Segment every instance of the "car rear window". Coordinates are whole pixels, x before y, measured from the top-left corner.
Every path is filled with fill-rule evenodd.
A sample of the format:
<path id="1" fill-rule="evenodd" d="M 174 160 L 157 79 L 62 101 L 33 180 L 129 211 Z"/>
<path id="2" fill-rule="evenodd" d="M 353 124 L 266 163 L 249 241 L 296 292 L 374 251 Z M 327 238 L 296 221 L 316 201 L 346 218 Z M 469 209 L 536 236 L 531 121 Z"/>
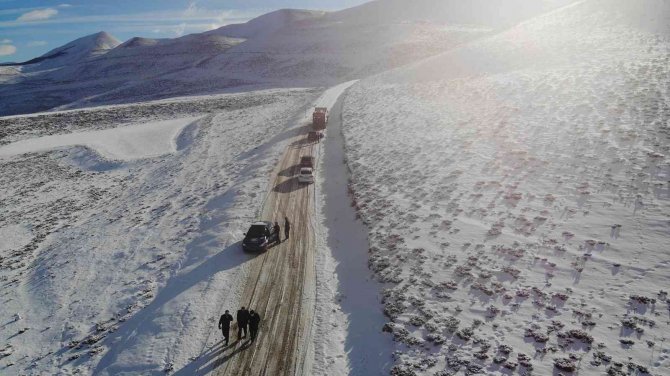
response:
<path id="1" fill-rule="evenodd" d="M 260 237 L 265 235 L 265 229 L 266 229 L 264 225 L 252 225 L 247 234 L 248 237 Z"/>

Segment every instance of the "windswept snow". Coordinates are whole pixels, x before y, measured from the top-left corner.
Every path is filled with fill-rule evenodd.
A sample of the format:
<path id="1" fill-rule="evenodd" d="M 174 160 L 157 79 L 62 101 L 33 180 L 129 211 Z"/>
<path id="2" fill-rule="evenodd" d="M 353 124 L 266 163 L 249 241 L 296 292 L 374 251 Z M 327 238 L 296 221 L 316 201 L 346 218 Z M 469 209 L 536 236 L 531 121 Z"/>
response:
<path id="1" fill-rule="evenodd" d="M 136 374 L 161 373 L 166 369 L 178 370 L 200 353 L 209 337 L 220 335 L 215 326 L 222 308 L 235 309 L 246 275 L 246 262 L 251 258 L 240 250 L 239 238 L 256 216 L 275 164 L 294 132 L 292 119 L 309 107 L 318 93 L 312 90 L 288 89 L 232 95 L 78 111 L 32 116 L 36 126 L 29 135 L 49 134 L 87 125 L 114 129 L 120 125 L 113 120 L 144 113 L 147 124 L 167 115 L 198 125 L 196 130 L 184 129 L 191 141 L 174 153 L 124 162 L 124 168 L 96 171 L 79 168 L 69 162 L 79 148 L 17 155 L 0 159 L 0 204 L 4 213 L 0 218 L 0 235 L 14 234 L 0 237 L 0 292 L 3 296 L 0 332 L 5 339 L 0 374 Z M 30 117 L 3 118 L 7 137 L 26 139 L 22 124 L 30 124 Z M 194 123 L 193 109 L 210 112 Z"/>
<path id="2" fill-rule="evenodd" d="M 190 374 L 244 368 L 256 354 L 222 348 L 216 323 L 223 309 L 236 310 L 243 298 L 269 310 L 284 302 L 273 316 L 287 332 L 297 333 L 277 355 L 259 346 L 276 371 L 286 364 L 321 375 L 390 373 L 395 376 L 471 374 L 670 375 L 670 298 L 670 2 L 663 0 L 416 0 L 379 0 L 339 12 L 279 10 L 242 24 L 173 39 L 134 38 L 121 44 L 105 32 L 83 37 L 23 66 L 0 66 L 0 114 L 17 114 L 46 110 L 55 112 L 0 117 L 0 294 L 3 298 L 0 313 L 0 374 Z M 316 234 L 306 238 L 289 259 L 272 253 L 270 275 L 256 257 L 240 252 L 241 235 L 262 210 L 271 189 L 279 197 L 267 213 L 276 216 L 298 197 L 305 199 L 297 216 L 305 217 L 313 198 L 316 222 L 300 224 Z M 323 142 L 300 150 L 299 132 L 304 132 L 314 106 L 327 106 L 334 117 Z M 296 194 L 291 165 L 306 150 L 319 154 L 315 185 Z M 249 274 L 289 282 L 289 295 L 273 295 L 270 283 L 258 297 Z M 281 268 L 298 266 L 314 284 L 301 285 Z M 310 256 L 316 242 L 316 269 L 304 271 Z M 299 306 L 297 319 L 282 315 L 287 306 Z M 287 337 L 266 337 L 263 343 L 282 343 Z M 337 85 L 318 96 L 324 85 Z"/>
<path id="3" fill-rule="evenodd" d="M 370 267 L 388 287 L 384 292 L 385 330 L 392 333 L 397 343 L 395 374 L 409 375 L 491 374 L 604 374 L 670 374 L 668 326 L 670 269 L 670 132 L 670 34 L 667 26 L 668 2 L 584 1 L 523 23 L 507 31 L 419 63 L 366 80 L 352 87 L 344 102 L 344 127 L 348 159 L 352 172 L 353 203 L 370 229 Z"/>
<path id="4" fill-rule="evenodd" d="M 189 117 L 179 119 L 122 126 L 116 128 L 89 132 L 77 132 L 61 135 L 47 136 L 19 141 L 0 147 L 0 157 L 12 156 L 18 154 L 31 153 L 73 146 L 85 146 L 95 150 L 102 156 L 114 160 L 132 160 L 158 156 L 175 152 L 177 148 L 177 137 L 186 126 L 195 122 L 198 118 Z"/>

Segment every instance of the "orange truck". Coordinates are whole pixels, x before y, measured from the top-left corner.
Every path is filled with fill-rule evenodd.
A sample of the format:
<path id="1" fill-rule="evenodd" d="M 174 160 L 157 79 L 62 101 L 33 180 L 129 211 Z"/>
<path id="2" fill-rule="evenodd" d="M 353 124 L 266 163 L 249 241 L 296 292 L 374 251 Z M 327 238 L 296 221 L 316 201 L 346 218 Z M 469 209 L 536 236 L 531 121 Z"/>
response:
<path id="1" fill-rule="evenodd" d="M 313 128 L 316 130 L 322 130 L 326 128 L 326 125 L 328 121 L 328 109 L 325 107 L 316 107 L 313 113 Z"/>

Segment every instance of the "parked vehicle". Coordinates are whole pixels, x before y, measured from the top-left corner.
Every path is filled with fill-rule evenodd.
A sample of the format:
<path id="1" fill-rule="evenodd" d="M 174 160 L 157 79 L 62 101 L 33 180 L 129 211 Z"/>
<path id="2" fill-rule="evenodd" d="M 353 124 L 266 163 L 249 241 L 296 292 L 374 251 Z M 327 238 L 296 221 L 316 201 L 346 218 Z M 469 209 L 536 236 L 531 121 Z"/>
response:
<path id="1" fill-rule="evenodd" d="M 245 237 L 241 244 L 244 251 L 265 251 L 272 244 L 279 241 L 279 233 L 274 230 L 272 222 L 266 221 L 259 221 L 252 224 L 248 231 L 245 233 Z"/>
<path id="2" fill-rule="evenodd" d="M 316 107 L 313 113 L 313 126 L 315 130 L 320 130 L 325 129 L 328 121 L 328 109 L 325 107 Z"/>
<path id="3" fill-rule="evenodd" d="M 314 168 L 314 164 L 315 160 L 313 156 L 302 156 L 300 162 L 300 167 L 307 167 Z"/>
<path id="4" fill-rule="evenodd" d="M 298 176 L 298 181 L 301 183 L 305 183 L 309 184 L 310 183 L 314 183 L 313 169 L 310 167 L 301 167 Z"/>

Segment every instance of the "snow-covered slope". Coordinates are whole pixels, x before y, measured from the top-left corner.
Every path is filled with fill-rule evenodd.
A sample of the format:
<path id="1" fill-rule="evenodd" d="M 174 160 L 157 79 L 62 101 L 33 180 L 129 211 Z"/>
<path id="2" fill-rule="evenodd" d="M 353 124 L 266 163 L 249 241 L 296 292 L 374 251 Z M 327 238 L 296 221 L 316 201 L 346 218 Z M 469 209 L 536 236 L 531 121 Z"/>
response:
<path id="1" fill-rule="evenodd" d="M 176 139 L 185 127 L 194 123 L 199 118 L 185 118 L 156 122 L 149 124 L 145 123 L 138 125 L 125 126 L 112 129 L 69 133 L 64 135 L 55 135 L 33 138 L 15 142 L 5 146 L 0 146 L 0 157 L 12 156 L 16 155 L 41 152 L 60 149 L 66 149 L 76 146 L 88 147 L 103 157 L 112 160 L 134 160 L 159 156 L 175 152 L 177 148 Z"/>
<path id="2" fill-rule="evenodd" d="M 32 70 L 42 70 L 76 64 L 84 61 L 93 57 L 99 56 L 118 46 L 120 42 L 110 34 L 103 31 L 98 33 L 93 34 L 77 39 L 62 46 L 54 49 L 37 58 L 28 61 L 22 64 L 28 66 Z"/>
<path id="3" fill-rule="evenodd" d="M 586 0 L 533 19 L 508 30 L 429 59 L 363 81 L 351 88 L 344 105 L 344 130 L 349 164 L 352 170 L 352 201 L 371 230 L 370 266 L 389 287 L 384 293 L 383 308 L 389 321 L 385 327 L 397 340 L 396 374 L 448 375 L 456 372 L 496 374 L 578 374 L 582 375 L 669 374 L 668 326 L 670 269 L 670 130 L 670 38 L 668 1 Z"/>
<path id="4" fill-rule="evenodd" d="M 16 114 L 51 109 L 58 106 L 77 107 L 218 92 L 246 87 L 280 87 L 328 85 L 374 74 L 440 53 L 462 43 L 487 35 L 493 30 L 519 21 L 528 16 L 568 1 L 535 2 L 528 0 L 516 0 L 515 4 L 527 3 L 527 12 L 511 12 L 499 2 L 485 7 L 491 11 L 488 17 L 473 17 L 478 13 L 456 1 L 426 0 L 415 2 L 392 0 L 332 13 L 298 10 L 280 10 L 261 16 L 242 25 L 229 25 L 213 31 L 174 39 L 158 40 L 134 38 L 96 58 L 36 73 L 40 63 L 32 69 L 32 74 L 3 68 L 4 84 L 0 85 L 0 114 Z M 404 13 L 410 14 L 411 18 L 401 19 Z"/>
<path id="5" fill-rule="evenodd" d="M 270 173 L 293 133 L 294 119 L 318 94 L 305 89 L 280 89 L 250 93 L 199 97 L 141 104 L 2 118 L 3 139 L 27 143 L 36 136 L 56 135 L 32 141 L 32 146 L 86 145 L 58 150 L 14 155 L 11 144 L 0 149 L 0 204 L 0 292 L 3 296 L 0 332 L 0 375 L 108 374 L 165 374 L 163 370 L 179 370 L 221 337 L 215 326 L 222 306 L 231 309 L 238 306 L 248 260 L 253 256 L 241 252 L 239 238 L 262 205 L 262 196 L 268 189 Z M 143 137 L 144 151 L 137 147 L 138 138 Z M 176 130 L 187 124 L 175 138 Z M 87 133 L 73 131 L 88 128 Z"/>
<path id="6" fill-rule="evenodd" d="M 635 3 L 617 1 L 616 6 L 608 7 L 607 2 L 595 1 L 576 2 L 564 8 L 528 21 L 508 31 L 467 45 L 454 51 L 415 63 L 412 67 L 388 74 L 398 81 L 429 81 L 437 77 L 444 79 L 468 77 L 531 68 L 541 69 L 553 66 L 563 66 L 580 63 L 585 63 L 584 58 L 599 62 L 609 59 L 631 59 L 632 54 L 631 49 L 638 50 L 637 39 L 645 37 L 647 33 L 658 36 L 658 45 L 662 46 L 666 36 L 670 34 L 670 2 L 654 0 L 643 0 Z M 608 54 L 597 53 L 604 51 Z"/>
<path id="7" fill-rule="evenodd" d="M 268 35 L 279 31 L 284 28 L 291 27 L 298 24 L 321 18 L 327 13 L 320 11 L 301 10 L 291 9 L 281 9 L 255 18 L 244 24 L 231 24 L 206 33 L 209 34 L 220 35 L 230 37 L 250 39 Z"/>
<path id="8" fill-rule="evenodd" d="M 570 2 L 563 0 L 541 0 L 537 1 L 519 0 L 472 0 L 468 1 L 452 0 L 415 0 L 411 1 L 403 0 L 376 0 L 354 7 L 330 14 L 331 19 L 349 23 L 367 23 L 371 21 L 375 23 L 384 22 L 405 22 L 426 21 L 444 24 L 475 25 L 486 26 L 494 28 L 509 26 L 520 21 Z"/>

